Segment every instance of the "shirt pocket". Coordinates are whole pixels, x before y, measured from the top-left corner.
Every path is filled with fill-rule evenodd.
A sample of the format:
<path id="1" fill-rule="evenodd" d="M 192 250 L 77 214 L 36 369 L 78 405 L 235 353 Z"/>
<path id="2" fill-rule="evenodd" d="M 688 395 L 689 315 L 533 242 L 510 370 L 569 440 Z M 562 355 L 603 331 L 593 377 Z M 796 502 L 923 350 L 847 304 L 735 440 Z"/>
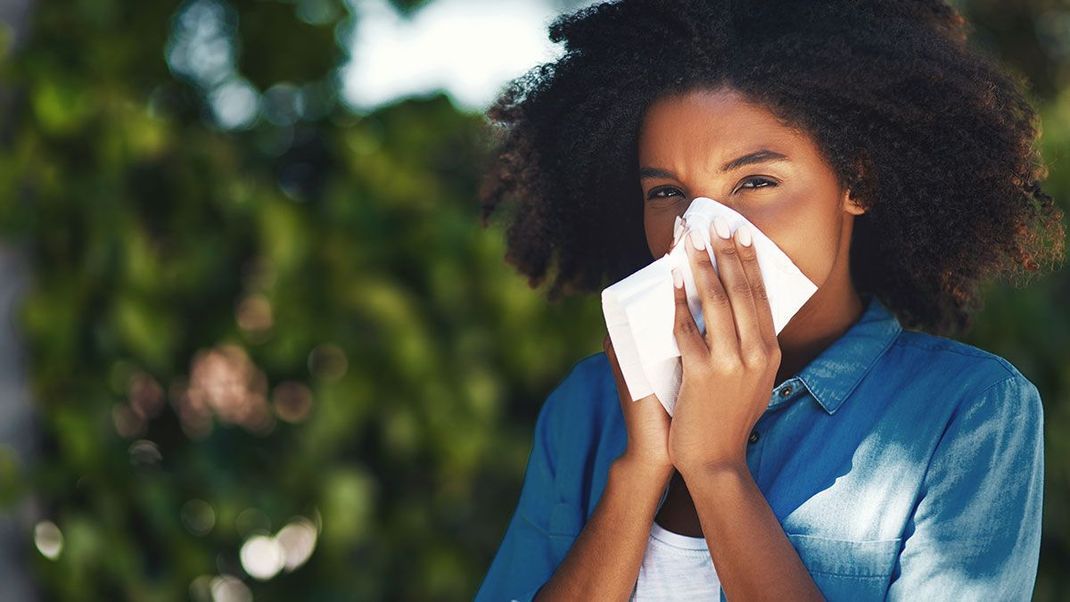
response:
<path id="1" fill-rule="evenodd" d="M 786 534 L 813 579 L 827 600 L 883 600 L 900 550 L 901 538 L 878 540 L 843 540 L 803 534 Z"/>

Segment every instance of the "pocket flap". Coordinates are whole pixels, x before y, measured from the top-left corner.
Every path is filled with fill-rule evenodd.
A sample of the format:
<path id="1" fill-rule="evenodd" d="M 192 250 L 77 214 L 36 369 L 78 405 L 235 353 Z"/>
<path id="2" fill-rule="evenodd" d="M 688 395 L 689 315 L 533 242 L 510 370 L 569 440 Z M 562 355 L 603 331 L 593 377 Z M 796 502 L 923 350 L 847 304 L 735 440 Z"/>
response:
<path id="1" fill-rule="evenodd" d="M 901 538 L 881 540 L 843 540 L 810 535 L 788 533 L 787 536 L 803 562 L 812 573 L 865 577 L 881 577 L 889 575 L 892 571 L 900 549 Z"/>

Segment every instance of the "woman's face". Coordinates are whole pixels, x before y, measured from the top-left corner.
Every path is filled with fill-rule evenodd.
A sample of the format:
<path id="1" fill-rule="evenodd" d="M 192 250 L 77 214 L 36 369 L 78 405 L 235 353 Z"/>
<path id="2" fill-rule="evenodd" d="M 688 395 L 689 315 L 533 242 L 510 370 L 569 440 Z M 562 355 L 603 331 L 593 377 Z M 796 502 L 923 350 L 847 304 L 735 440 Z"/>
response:
<path id="1" fill-rule="evenodd" d="M 645 233 L 651 253 L 656 258 L 670 251 L 675 218 L 682 215 L 695 197 L 706 196 L 728 206 L 744 216 L 785 252 L 806 276 L 819 287 L 835 274 L 844 275 L 848 269 L 847 261 L 853 217 L 864 211 L 848 199 L 846 190 L 840 188 L 835 174 L 809 136 L 781 124 L 771 112 L 749 103 L 735 90 L 724 88 L 716 90 L 697 90 L 660 98 L 648 107 L 640 131 L 638 148 L 641 186 L 643 193 Z"/>

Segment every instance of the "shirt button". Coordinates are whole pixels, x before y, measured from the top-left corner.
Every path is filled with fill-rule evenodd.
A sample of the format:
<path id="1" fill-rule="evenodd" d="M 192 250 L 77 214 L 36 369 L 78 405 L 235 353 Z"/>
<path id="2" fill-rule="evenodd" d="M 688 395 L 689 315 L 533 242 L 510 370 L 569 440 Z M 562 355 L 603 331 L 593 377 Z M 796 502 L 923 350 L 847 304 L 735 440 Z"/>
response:
<path id="1" fill-rule="evenodd" d="M 790 395 L 791 394 L 793 390 L 792 386 L 788 385 L 781 390 L 780 394 L 782 397 L 786 397 Z"/>
<path id="2" fill-rule="evenodd" d="M 757 430 L 753 430 L 749 438 L 749 443 L 753 443 L 757 442 L 759 438 L 759 434 Z"/>

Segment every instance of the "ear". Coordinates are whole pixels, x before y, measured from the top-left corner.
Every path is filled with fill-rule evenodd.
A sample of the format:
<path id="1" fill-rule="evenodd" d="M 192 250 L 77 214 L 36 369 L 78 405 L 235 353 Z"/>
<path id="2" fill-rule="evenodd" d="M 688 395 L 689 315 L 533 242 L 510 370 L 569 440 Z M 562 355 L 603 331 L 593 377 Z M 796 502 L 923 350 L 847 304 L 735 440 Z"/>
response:
<path id="1" fill-rule="evenodd" d="M 843 207 L 845 211 L 854 215 L 861 215 L 866 212 L 866 208 L 859 203 L 854 190 L 850 187 L 846 187 L 843 198 Z M 862 182 L 866 172 L 863 161 L 860 159 L 855 162 L 856 175 L 854 181 L 856 183 Z"/>
<path id="2" fill-rule="evenodd" d="M 852 190 L 847 188 L 843 196 L 843 207 L 846 212 L 856 216 L 864 214 L 867 210 L 858 203 L 858 202 L 852 195 Z"/>

